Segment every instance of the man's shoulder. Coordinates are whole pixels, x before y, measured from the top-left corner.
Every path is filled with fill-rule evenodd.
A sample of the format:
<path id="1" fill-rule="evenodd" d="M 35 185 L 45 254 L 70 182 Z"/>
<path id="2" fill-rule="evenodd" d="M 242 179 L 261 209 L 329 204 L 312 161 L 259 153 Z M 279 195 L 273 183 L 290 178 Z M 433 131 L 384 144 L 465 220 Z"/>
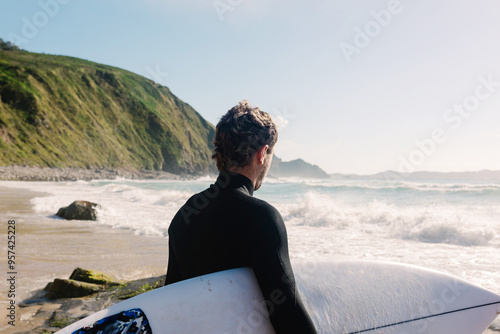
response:
<path id="1" fill-rule="evenodd" d="M 198 193 L 194 194 L 189 198 L 186 201 L 178 210 L 174 216 L 169 227 L 169 231 L 175 228 L 180 228 L 191 223 L 193 219 L 195 220 L 198 215 L 202 212 L 206 205 L 206 201 L 204 200 L 203 191 Z"/>
<path id="2" fill-rule="evenodd" d="M 271 220 L 279 223 L 282 221 L 282 217 L 278 209 L 266 201 L 258 198 L 252 197 L 251 201 L 252 203 L 248 208 L 252 216 L 257 217 L 259 222 L 264 220 L 267 221 Z"/>
<path id="3" fill-rule="evenodd" d="M 193 195 L 182 205 L 173 218 L 169 227 L 169 231 L 173 228 L 183 228 L 191 223 L 207 217 L 207 214 L 211 216 L 215 215 L 221 217 L 228 215 L 230 216 L 235 215 L 259 222 L 282 221 L 282 218 L 278 210 L 272 205 L 266 201 L 252 196 L 237 190 L 216 192 L 215 194 L 210 188 Z"/>
<path id="4" fill-rule="evenodd" d="M 266 201 L 255 197 L 250 197 L 253 205 L 260 208 L 261 210 L 270 211 L 277 211 L 277 209 L 272 205 Z"/>

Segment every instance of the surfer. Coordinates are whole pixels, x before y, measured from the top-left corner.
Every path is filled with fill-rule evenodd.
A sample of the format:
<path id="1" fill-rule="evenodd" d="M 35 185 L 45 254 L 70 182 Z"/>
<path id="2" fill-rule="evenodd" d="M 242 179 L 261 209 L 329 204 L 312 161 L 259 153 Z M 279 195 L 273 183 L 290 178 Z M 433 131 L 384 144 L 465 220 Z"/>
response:
<path id="1" fill-rule="evenodd" d="M 227 112 L 217 124 L 214 142 L 215 150 L 214 158 L 220 173 L 215 183 L 205 190 L 191 197 L 181 208 L 174 217 L 169 228 L 169 260 L 165 285 L 205 274 L 241 267 L 249 267 L 253 269 L 267 306 L 267 313 L 276 333 L 316 333 L 314 326 L 298 294 L 288 252 L 286 229 L 281 215 L 273 206 L 262 200 L 253 197 L 253 192 L 260 188 L 271 164 L 274 146 L 277 141 L 277 128 L 269 114 L 251 106 L 244 100 Z"/>

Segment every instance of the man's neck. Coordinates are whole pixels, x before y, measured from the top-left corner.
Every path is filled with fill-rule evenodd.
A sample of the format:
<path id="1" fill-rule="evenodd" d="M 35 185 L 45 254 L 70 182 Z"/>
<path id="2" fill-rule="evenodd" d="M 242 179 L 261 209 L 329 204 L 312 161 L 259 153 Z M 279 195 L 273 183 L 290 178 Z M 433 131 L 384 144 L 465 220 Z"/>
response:
<path id="1" fill-rule="evenodd" d="M 231 172 L 237 173 L 242 175 L 250 179 L 254 187 L 255 188 L 258 175 L 252 167 L 253 166 L 247 166 L 242 168 L 240 167 L 232 167 L 228 170 Z"/>

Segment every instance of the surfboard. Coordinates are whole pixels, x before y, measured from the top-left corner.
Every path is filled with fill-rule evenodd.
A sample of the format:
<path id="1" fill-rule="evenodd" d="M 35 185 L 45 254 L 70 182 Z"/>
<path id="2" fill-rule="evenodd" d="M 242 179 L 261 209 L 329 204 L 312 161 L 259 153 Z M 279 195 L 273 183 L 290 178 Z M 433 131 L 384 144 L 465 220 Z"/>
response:
<path id="1" fill-rule="evenodd" d="M 340 333 L 347 334 L 362 333 L 379 334 L 398 333 L 481 334 L 496 317 L 500 309 L 500 296 L 451 276 L 438 272 L 414 266 L 393 263 L 354 261 L 300 263 L 296 276 L 298 288 L 308 310 L 320 333 Z M 264 300 L 251 269 L 239 268 L 197 277 L 148 292 L 93 314 L 57 332 L 57 334 L 111 333 L 160 334 L 177 333 L 223 333 L 268 334 L 274 333 L 267 314 Z"/>
<path id="2" fill-rule="evenodd" d="M 312 310 L 311 315 L 318 327 L 327 329 L 323 333 L 411 334 L 416 333 L 443 334 L 481 334 L 494 320 L 500 310 L 500 296 L 452 276 L 415 266 L 393 263 L 358 261 L 339 261 L 332 263 L 308 263 L 300 268 L 301 275 L 297 275 L 299 290 L 305 301 L 307 308 Z"/>

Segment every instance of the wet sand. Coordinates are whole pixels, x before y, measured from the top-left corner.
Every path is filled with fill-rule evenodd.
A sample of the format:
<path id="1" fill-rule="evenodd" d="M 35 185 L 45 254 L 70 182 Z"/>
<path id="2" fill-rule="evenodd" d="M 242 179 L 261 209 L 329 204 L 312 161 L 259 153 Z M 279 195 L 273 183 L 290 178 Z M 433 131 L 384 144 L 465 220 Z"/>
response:
<path id="1" fill-rule="evenodd" d="M 52 217 L 36 216 L 31 207 L 30 199 L 44 195 L 42 194 L 22 189 L 7 188 L 0 183 L 0 209 L 2 224 L 0 235 L 2 239 L 3 277 L 0 286 L 0 320 L 0 331 L 4 332 L 8 328 L 11 333 L 13 328 L 7 327 L 7 305 L 12 298 L 8 298 L 7 265 L 7 222 L 13 218 L 16 222 L 15 269 L 17 273 L 15 287 L 15 303 L 18 305 L 41 289 L 55 278 L 68 278 L 74 268 L 80 267 L 104 272 L 123 280 L 130 280 L 161 275 L 166 272 L 168 253 L 167 238 L 135 235 L 130 231 L 100 227 L 97 222 L 66 221 Z M 16 322 L 19 326 L 23 320 L 17 316 Z"/>

